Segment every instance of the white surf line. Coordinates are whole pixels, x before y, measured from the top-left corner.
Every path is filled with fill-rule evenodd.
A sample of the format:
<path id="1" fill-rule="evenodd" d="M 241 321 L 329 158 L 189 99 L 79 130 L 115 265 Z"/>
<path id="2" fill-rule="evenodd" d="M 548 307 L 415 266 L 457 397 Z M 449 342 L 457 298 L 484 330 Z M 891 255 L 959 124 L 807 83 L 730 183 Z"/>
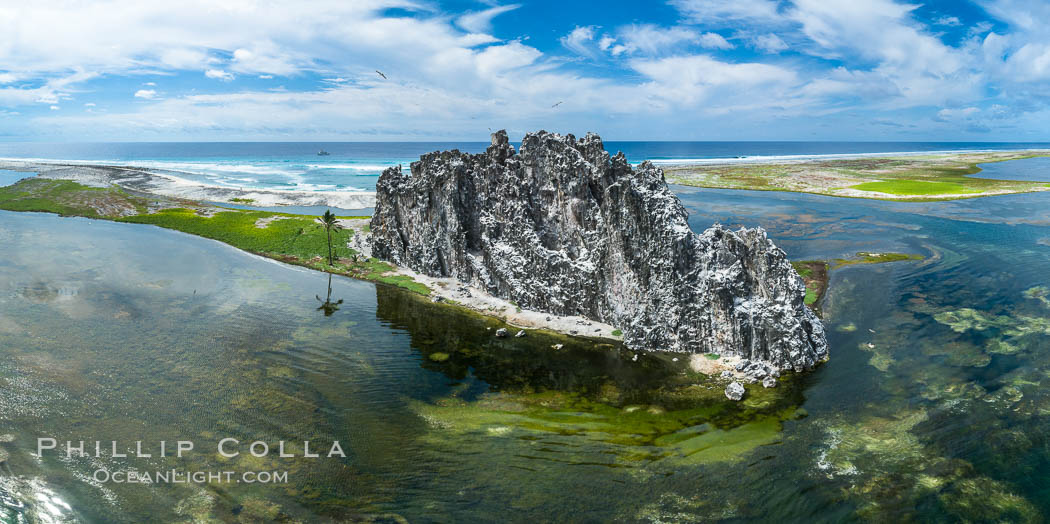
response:
<path id="1" fill-rule="evenodd" d="M 1050 154 L 1050 149 L 969 149 L 967 150 L 908 151 L 868 153 L 847 153 L 808 155 L 769 155 L 745 156 L 737 158 L 697 158 L 675 159 L 660 159 L 648 160 L 655 165 L 666 166 L 737 164 L 742 163 L 793 163 L 818 160 L 895 157 L 989 153 L 1021 153 L 1026 152 Z M 639 163 L 633 163 L 636 167 Z"/>

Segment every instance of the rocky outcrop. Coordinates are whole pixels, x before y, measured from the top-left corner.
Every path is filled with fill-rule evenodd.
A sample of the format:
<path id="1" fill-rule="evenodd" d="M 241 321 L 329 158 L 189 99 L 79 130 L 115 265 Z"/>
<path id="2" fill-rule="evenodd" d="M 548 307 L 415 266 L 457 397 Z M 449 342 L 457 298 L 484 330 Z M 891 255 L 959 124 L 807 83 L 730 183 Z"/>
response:
<path id="1" fill-rule="evenodd" d="M 626 345 L 632 349 L 680 351 L 738 356 L 781 369 L 807 369 L 828 356 L 822 324 L 804 304 L 805 287 L 800 277 L 762 229 L 727 230 L 717 225 L 698 235 L 689 229 L 686 211 L 664 181 L 663 172 L 646 161 L 634 170 L 621 153 L 610 157 L 598 136 L 591 134 L 582 139 L 543 132 L 526 134 L 519 153 L 509 142 L 505 132 L 494 133 L 491 145 L 483 154 L 466 154 L 455 150 L 427 154 L 411 164 L 411 175 L 393 167 L 383 172 L 377 184 L 377 202 L 371 224 L 373 255 L 427 275 L 458 279 L 525 308 L 560 315 L 580 315 L 620 327 Z"/>
<path id="2" fill-rule="evenodd" d="M 738 382 L 732 382 L 725 388 L 724 393 L 729 400 L 738 401 L 742 399 L 745 393 L 745 389 L 743 385 Z"/>

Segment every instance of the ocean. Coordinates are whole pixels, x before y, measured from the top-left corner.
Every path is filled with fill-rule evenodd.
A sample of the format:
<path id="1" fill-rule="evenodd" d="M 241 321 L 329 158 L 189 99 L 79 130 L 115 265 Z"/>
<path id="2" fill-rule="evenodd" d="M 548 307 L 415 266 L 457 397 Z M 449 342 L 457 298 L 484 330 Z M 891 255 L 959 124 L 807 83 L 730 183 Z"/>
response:
<path id="1" fill-rule="evenodd" d="M 0 143 L 0 159 L 21 159 L 86 162 L 113 165 L 131 165 L 167 171 L 180 177 L 207 185 L 236 188 L 255 188 L 318 191 L 372 191 L 382 170 L 399 164 L 406 166 L 424 153 L 452 149 L 475 153 L 484 151 L 488 142 L 348 142 L 326 143 L 296 142 L 210 142 L 166 143 Z M 1050 149 L 1050 142 L 1032 143 L 1010 142 L 677 142 L 609 141 L 604 144 L 611 152 L 622 151 L 633 164 L 646 160 L 659 164 L 674 164 L 792 160 L 875 154 L 1036 149 Z M 327 156 L 317 155 L 322 150 L 329 152 Z"/>

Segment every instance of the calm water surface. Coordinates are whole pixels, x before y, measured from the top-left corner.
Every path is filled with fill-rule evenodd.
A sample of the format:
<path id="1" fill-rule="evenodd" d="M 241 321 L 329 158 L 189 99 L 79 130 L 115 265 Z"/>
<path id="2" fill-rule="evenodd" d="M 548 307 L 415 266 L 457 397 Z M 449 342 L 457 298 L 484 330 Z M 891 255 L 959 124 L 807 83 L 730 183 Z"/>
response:
<path id="1" fill-rule="evenodd" d="M 973 176 L 983 178 L 1006 180 L 1020 180 L 1042 182 L 1050 182 L 1050 157 L 1037 157 L 1007 162 L 981 164 L 982 171 Z"/>
<path id="2" fill-rule="evenodd" d="M 218 243 L 152 227 L 0 211 L 0 433 L 0 459 L 0 522 L 31 518 L 89 522 L 281 519 L 392 522 L 620 520 L 627 522 L 913 520 L 1040 521 L 1050 508 L 1050 194 L 1030 194 L 942 203 L 905 204 L 782 193 L 678 189 L 697 231 L 710 224 L 763 225 L 793 259 L 832 258 L 869 250 L 922 253 L 927 260 L 836 269 L 824 308 L 833 358 L 814 373 L 786 378 L 776 390 L 751 389 L 743 403 L 724 402 L 720 388 L 706 388 L 671 355 L 646 355 L 539 334 L 522 339 L 495 339 L 498 322 L 461 314 L 391 289 L 341 278 L 329 277 L 250 256 Z M 91 474 L 98 470 L 289 471 L 288 484 L 128 485 L 95 482 Z M 36 437 L 118 443 L 125 451 L 138 442 L 194 440 L 198 450 L 180 459 L 33 457 Z M 222 439 L 309 442 L 319 449 L 339 440 L 347 457 L 311 459 L 216 455 L 215 444 Z"/>

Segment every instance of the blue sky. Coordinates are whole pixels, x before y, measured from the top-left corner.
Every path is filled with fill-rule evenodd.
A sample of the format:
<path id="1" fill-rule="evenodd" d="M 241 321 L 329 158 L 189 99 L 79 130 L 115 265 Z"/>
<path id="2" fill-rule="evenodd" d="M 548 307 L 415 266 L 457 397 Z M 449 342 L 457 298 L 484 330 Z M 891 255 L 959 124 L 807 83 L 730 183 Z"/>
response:
<path id="1" fill-rule="evenodd" d="M 561 132 L 598 132 L 609 140 L 887 140 L 1050 141 L 1050 1 L 989 0 L 906 3 L 890 0 L 680 0 L 636 2 L 535 1 L 529 2 L 374 0 L 293 2 L 240 0 L 0 2 L 0 140 L 83 141 L 135 140 L 483 140 L 492 129 L 506 128 L 514 135 L 541 128 Z"/>

